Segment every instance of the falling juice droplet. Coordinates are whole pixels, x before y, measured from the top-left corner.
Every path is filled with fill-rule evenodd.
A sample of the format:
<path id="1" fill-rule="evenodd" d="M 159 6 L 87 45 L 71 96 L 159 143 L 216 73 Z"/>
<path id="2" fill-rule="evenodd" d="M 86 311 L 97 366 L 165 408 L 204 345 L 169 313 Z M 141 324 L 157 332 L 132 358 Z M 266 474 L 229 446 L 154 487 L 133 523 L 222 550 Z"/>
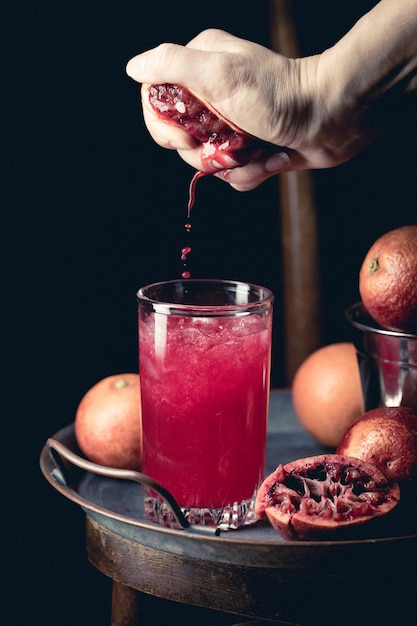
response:
<path id="1" fill-rule="evenodd" d="M 191 247 L 189 246 L 184 246 L 181 251 L 181 261 L 183 261 L 183 264 L 184 268 L 187 268 L 187 256 L 191 251 Z M 186 269 L 181 273 L 182 278 L 186 279 L 190 278 L 191 274 L 189 273 L 191 272 Z M 185 225 L 184 224 L 187 236 L 191 233 L 192 224 L 188 222 Z"/>
<path id="2" fill-rule="evenodd" d="M 189 246 L 185 247 L 184 247 L 181 252 L 181 259 L 182 261 L 186 261 L 187 260 L 187 256 L 191 251 L 191 247 L 187 247 Z"/>
<path id="3" fill-rule="evenodd" d="M 181 250 L 181 260 L 183 263 L 183 267 L 184 269 L 181 275 L 183 279 L 187 279 L 191 276 L 190 272 L 187 267 L 187 257 L 190 252 L 191 252 L 192 248 L 188 245 L 184 245 L 182 249 Z M 187 239 L 190 233 L 191 229 L 191 225 L 192 224 L 188 223 L 186 224 L 185 225 Z"/>

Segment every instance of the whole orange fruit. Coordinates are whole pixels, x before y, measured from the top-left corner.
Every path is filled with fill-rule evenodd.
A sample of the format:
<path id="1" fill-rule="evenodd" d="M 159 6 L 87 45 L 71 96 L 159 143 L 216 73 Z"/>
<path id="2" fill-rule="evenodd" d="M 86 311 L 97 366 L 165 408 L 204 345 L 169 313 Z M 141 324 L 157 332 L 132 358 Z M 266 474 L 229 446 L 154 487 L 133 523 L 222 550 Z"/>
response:
<path id="1" fill-rule="evenodd" d="M 315 440 L 324 445 L 332 448 L 337 446 L 346 430 L 364 411 L 364 405 L 355 346 L 349 342 L 341 342 L 325 346 L 312 353 L 301 365 L 296 372 L 292 386 L 292 395 L 294 408 L 299 421 Z"/>
<path id="2" fill-rule="evenodd" d="M 142 429 L 140 395 L 140 380 L 138 374 L 125 373 L 110 376 L 101 380 L 88 390 L 81 400 L 77 408 L 74 426 L 76 440 L 81 450 L 89 460 L 102 465 L 122 469 L 140 470 L 141 462 Z"/>
<path id="3" fill-rule="evenodd" d="M 417 326 L 417 225 L 406 225 L 388 232 L 375 241 L 366 255 L 361 267 L 359 275 L 359 289 L 362 301 L 366 309 L 376 322 L 384 328 L 391 330 L 406 331 L 414 331 Z"/>
<path id="4" fill-rule="evenodd" d="M 413 482 L 417 477 L 417 412 L 410 408 L 402 406 L 398 407 L 380 407 L 364 413 L 345 433 L 337 449 L 338 454 L 353 456 L 377 467 L 387 478 L 391 482 L 397 482 L 402 486 Z"/>

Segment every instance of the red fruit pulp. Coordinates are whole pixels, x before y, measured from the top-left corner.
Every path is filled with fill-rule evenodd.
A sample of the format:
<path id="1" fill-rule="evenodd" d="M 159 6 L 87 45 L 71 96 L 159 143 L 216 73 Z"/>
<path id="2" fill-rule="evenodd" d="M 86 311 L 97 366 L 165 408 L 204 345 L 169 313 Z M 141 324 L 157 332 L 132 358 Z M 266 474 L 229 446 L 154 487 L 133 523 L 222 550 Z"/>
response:
<path id="1" fill-rule="evenodd" d="M 269 144 L 235 127 L 221 116 L 214 108 L 205 103 L 181 85 L 169 84 L 162 84 L 149 86 L 149 101 L 152 108 L 159 117 L 169 123 L 182 127 L 203 146 L 202 161 L 202 170 L 211 170 L 209 161 L 215 161 L 225 169 L 242 165 L 260 157 L 263 153 L 267 154 L 277 150 L 277 146 Z"/>
<path id="2" fill-rule="evenodd" d="M 255 508 L 255 512 L 260 519 L 267 517 L 275 529 L 286 539 L 323 539 L 335 536 L 339 538 L 353 528 L 391 511 L 397 504 L 400 498 L 400 491 L 397 484 L 390 484 L 385 476 L 376 468 L 358 459 L 336 454 L 328 454 L 296 460 L 284 466 L 280 465 L 263 483 L 258 493 Z"/>

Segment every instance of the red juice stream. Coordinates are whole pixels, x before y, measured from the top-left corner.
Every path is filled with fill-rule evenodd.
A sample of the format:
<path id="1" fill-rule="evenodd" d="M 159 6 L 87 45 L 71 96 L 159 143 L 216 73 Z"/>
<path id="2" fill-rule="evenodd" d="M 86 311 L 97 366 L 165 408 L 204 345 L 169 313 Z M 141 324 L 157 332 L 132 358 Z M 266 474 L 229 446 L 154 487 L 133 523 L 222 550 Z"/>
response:
<path id="1" fill-rule="evenodd" d="M 188 254 L 192 251 L 192 247 L 188 243 L 189 236 L 192 228 L 191 217 L 191 210 L 194 205 L 195 201 L 195 192 L 196 186 L 198 179 L 208 174 L 207 172 L 197 171 L 194 175 L 190 183 L 189 190 L 189 196 L 187 208 L 187 221 L 185 225 L 185 228 L 187 236 L 187 244 L 182 247 L 181 254 L 181 260 L 183 264 L 183 270 L 181 274 L 182 278 L 186 279 L 190 278 L 191 274 L 188 268 Z"/>

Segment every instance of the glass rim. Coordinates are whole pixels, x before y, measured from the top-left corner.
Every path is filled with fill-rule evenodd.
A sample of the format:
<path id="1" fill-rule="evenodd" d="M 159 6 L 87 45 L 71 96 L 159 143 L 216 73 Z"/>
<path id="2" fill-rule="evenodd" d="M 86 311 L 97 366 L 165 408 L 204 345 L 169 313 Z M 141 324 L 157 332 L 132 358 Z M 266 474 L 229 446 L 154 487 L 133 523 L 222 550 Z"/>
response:
<path id="1" fill-rule="evenodd" d="M 274 294 L 269 288 L 253 283 L 236 280 L 222 279 L 203 279 L 195 278 L 183 279 L 179 278 L 170 280 L 154 282 L 144 286 L 139 289 L 136 294 L 139 305 L 148 306 L 158 313 L 183 315 L 220 316 L 231 316 L 246 315 L 255 311 L 261 311 L 271 306 L 274 300 Z M 217 286 L 222 288 L 229 286 L 231 291 L 240 291 L 247 294 L 252 291 L 254 293 L 259 292 L 259 299 L 240 303 L 226 304 L 201 304 L 173 302 L 168 299 L 158 299 L 146 294 L 146 292 L 159 287 L 174 285 L 176 284 L 186 286 L 187 284 L 192 286 L 201 285 Z"/>
<path id="2" fill-rule="evenodd" d="M 345 317 L 354 327 L 361 330 L 379 335 L 389 336 L 407 339 L 412 339 L 417 340 L 417 335 L 412 333 L 390 330 L 380 327 L 368 314 L 362 302 L 357 302 L 345 309 Z"/>

